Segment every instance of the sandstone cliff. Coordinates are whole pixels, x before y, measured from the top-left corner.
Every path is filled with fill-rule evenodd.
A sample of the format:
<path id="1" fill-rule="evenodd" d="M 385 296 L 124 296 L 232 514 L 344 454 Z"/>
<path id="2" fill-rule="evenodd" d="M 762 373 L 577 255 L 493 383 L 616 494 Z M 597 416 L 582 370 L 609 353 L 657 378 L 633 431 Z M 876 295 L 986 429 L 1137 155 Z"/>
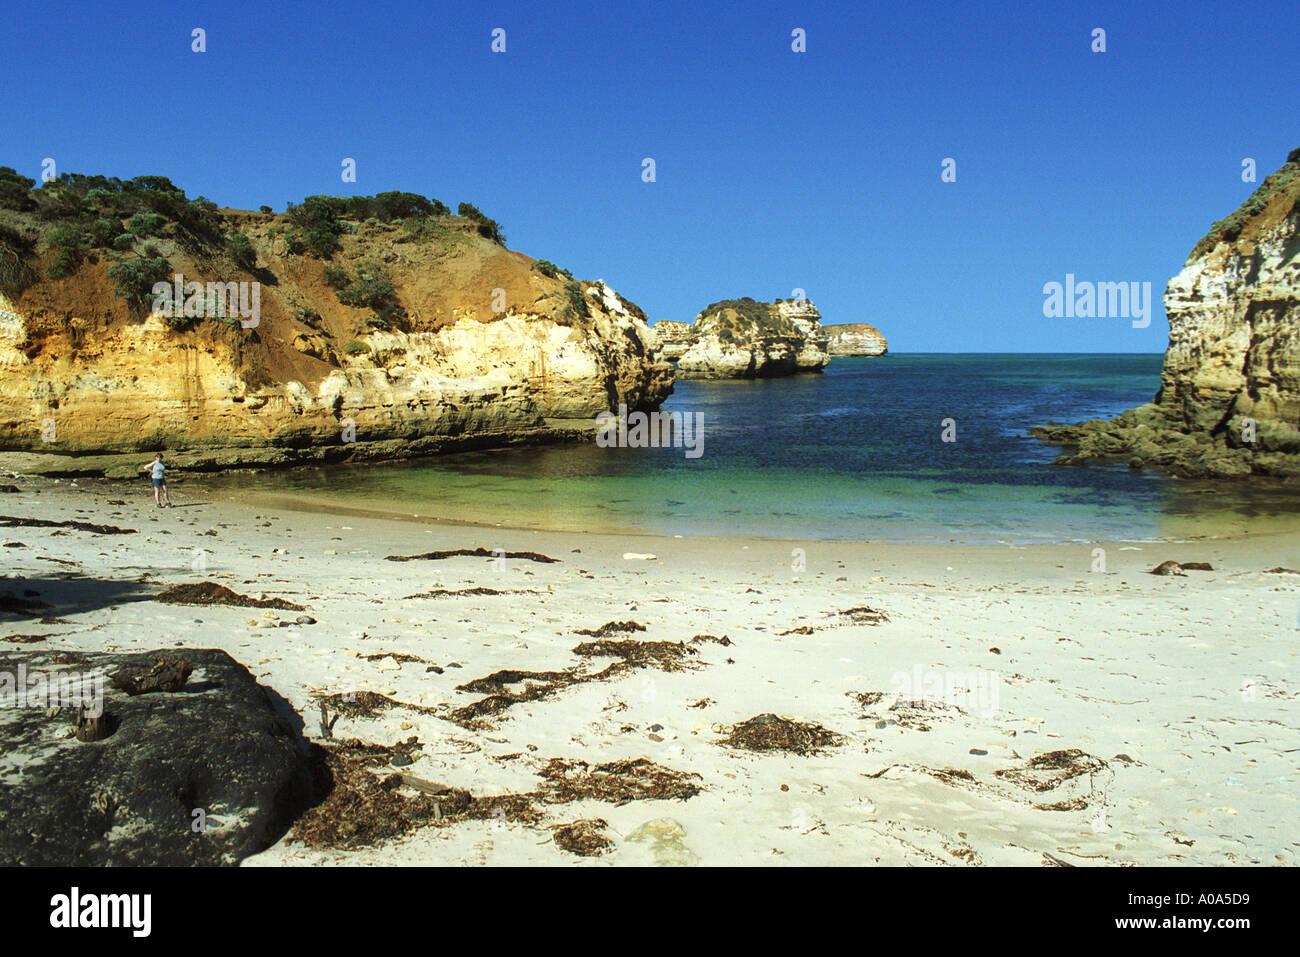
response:
<path id="1" fill-rule="evenodd" d="M 1152 466 L 1184 476 L 1231 477 L 1250 473 L 1300 478 L 1300 152 L 1297 148 L 1279 170 L 1267 178 L 1241 208 L 1219 223 L 1196 245 L 1180 273 L 1169 282 L 1163 299 L 1171 331 L 1159 388 L 1153 402 L 1125 412 L 1112 421 L 1095 421 L 1072 426 L 1049 425 L 1031 431 L 1037 437 L 1074 448 L 1057 463 L 1073 464 L 1100 459 L 1127 459 L 1133 467 Z"/>
<path id="2" fill-rule="evenodd" d="M 691 327 L 693 341 L 677 362 L 677 375 L 681 378 L 735 378 L 780 376 L 803 372 L 820 372 L 830 360 L 825 333 L 815 306 L 807 299 L 778 300 L 770 304 L 745 298 L 714 303 L 699 313 Z"/>
<path id="3" fill-rule="evenodd" d="M 222 210 L 173 194 L 158 220 L 124 219 L 134 195 L 109 188 L 79 196 L 75 179 L 64 189 L 31 189 L 24 198 L 10 178 L 0 200 L 0 449 L 82 454 L 169 450 L 178 464 L 199 468 L 400 456 L 591 435 L 601 410 L 655 408 L 671 390 L 672 367 L 658 356 L 643 313 L 601 282 L 577 282 L 562 271 L 505 249 L 495 224 L 470 207 L 464 217 L 416 203 L 400 217 L 377 215 L 349 221 L 346 206 L 316 203 L 320 217 Z M 258 283 L 260 314 L 253 320 L 233 316 L 168 317 L 141 291 L 139 274 L 152 279 Z M 74 236 L 49 235 L 52 215 Z M 108 250 L 95 237 L 121 232 Z M 49 211 L 57 198 L 74 212 Z"/>
<path id="4" fill-rule="evenodd" d="M 877 328 L 867 323 L 852 323 L 850 324 L 835 324 L 822 326 L 829 337 L 828 348 L 831 356 L 883 356 L 888 350 L 888 343 Z"/>

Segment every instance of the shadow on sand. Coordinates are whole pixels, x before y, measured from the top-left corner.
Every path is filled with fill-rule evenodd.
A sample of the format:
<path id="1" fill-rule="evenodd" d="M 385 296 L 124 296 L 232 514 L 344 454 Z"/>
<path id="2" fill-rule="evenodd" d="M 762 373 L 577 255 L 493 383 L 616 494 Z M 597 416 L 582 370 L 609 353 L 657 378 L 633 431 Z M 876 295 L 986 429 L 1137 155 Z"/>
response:
<path id="1" fill-rule="evenodd" d="M 38 576 L 0 576 L 0 621 L 22 620 L 86 612 L 131 602 L 150 600 L 159 587 L 131 580 L 102 579 L 69 572 Z"/>

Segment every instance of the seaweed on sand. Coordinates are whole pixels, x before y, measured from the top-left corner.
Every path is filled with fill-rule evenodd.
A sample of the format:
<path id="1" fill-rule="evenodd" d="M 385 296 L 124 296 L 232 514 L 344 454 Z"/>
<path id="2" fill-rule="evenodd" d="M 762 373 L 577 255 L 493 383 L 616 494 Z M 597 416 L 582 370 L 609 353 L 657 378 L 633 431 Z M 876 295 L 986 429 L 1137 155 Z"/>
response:
<path id="1" fill-rule="evenodd" d="M 515 704 L 545 698 L 571 685 L 606 676 L 607 669 L 599 675 L 584 675 L 576 670 L 541 672 L 502 670 L 458 686 L 456 690 L 484 694 L 484 698 L 453 710 L 446 717 L 454 723 L 467 728 L 481 727 L 483 718 L 501 713 Z M 508 686 L 514 684 L 523 686 L 521 691 L 511 691 Z"/>
<path id="2" fill-rule="evenodd" d="M 1071 779 L 1110 768 L 1104 760 L 1077 749 L 1067 749 L 1044 753 L 1031 758 L 1022 768 L 1001 769 L 994 772 L 995 776 L 1029 790 L 1040 792 L 1054 789 Z"/>
<path id="3" fill-rule="evenodd" d="M 709 634 L 698 634 L 690 639 L 690 644 L 711 643 L 715 643 L 724 646 L 730 646 L 734 644 L 726 634 L 720 637 Z"/>
<path id="4" fill-rule="evenodd" d="M 539 773 L 546 783 L 538 796 L 547 803 L 563 803 L 587 799 L 622 805 L 635 800 L 662 799 L 686 800 L 701 792 L 701 788 L 692 782 L 701 775 L 675 771 L 642 757 L 592 766 L 582 761 L 568 761 L 554 757 Z"/>
<path id="5" fill-rule="evenodd" d="M 804 723 L 768 713 L 755 716 L 732 727 L 727 737 L 718 742 L 724 746 L 759 752 L 777 751 L 805 755 L 822 752 L 825 748 L 843 745 L 843 736 L 814 723 Z"/>
<path id="6" fill-rule="evenodd" d="M 581 643 L 572 650 L 581 657 L 615 657 L 634 667 L 655 667 L 668 672 L 687 670 L 695 665 L 687 657 L 698 654 L 696 650 L 681 642 L 621 640 L 601 640 Z"/>
<path id="7" fill-rule="evenodd" d="M 0 515 L 0 527 L 21 527 L 68 528 L 100 534 L 135 534 L 138 530 L 72 520 L 52 520 Z"/>
<path id="8" fill-rule="evenodd" d="M 496 596 L 514 594 L 536 594 L 536 590 L 524 589 L 498 590 L 493 588 L 476 586 L 462 589 L 452 590 L 439 588 L 426 592 L 404 596 L 404 600 L 408 599 L 425 598 L 472 597 L 485 596 Z"/>
<path id="9" fill-rule="evenodd" d="M 395 700 L 379 693 L 370 691 L 339 692 L 331 695 L 316 695 L 317 700 L 323 705 L 347 717 L 372 717 L 394 708 L 401 708 L 424 714 L 435 714 L 436 709 Z"/>
<path id="10" fill-rule="evenodd" d="M 561 561 L 535 552 L 524 551 L 516 552 L 504 552 L 500 550 L 491 551 L 481 547 L 473 549 L 460 549 L 433 551 L 409 556 L 387 556 L 386 560 L 398 562 L 421 560 L 442 560 L 454 557 L 475 557 L 521 559 L 542 563 L 557 563 Z"/>
<path id="11" fill-rule="evenodd" d="M 325 797 L 296 821 L 289 839 L 311 848 L 354 849 L 380 844 L 424 826 L 444 826 L 470 820 L 506 821 L 531 826 L 542 822 L 541 804 L 560 804 L 590 798 L 615 804 L 648 799 L 688 799 L 702 790 L 690 780 L 700 776 L 675 771 L 642 758 L 594 766 L 553 758 L 540 773 L 544 783 L 538 791 L 483 796 L 402 773 L 383 774 L 384 765 L 399 764 L 419 744 L 414 738 L 391 747 L 357 740 L 329 741 L 317 746 L 314 759 L 317 792 Z M 555 826 L 554 841 L 562 849 L 585 856 L 602 853 L 614 845 L 599 832 L 608 826 L 602 819 L 588 819 Z"/>
<path id="12" fill-rule="evenodd" d="M 406 783 L 402 774 L 391 774 L 381 778 L 377 770 L 409 745 L 384 746 L 352 740 L 318 746 L 315 768 L 318 789 L 327 796 L 298 819 L 288 840 L 313 848 L 354 849 L 378 844 L 424 826 L 437 826 L 468 820 L 496 819 L 534 824 L 541 819 L 530 795 L 512 794 L 477 797 L 462 789 L 420 790 L 413 796 L 401 792 Z"/>
<path id="13" fill-rule="evenodd" d="M 453 710 L 445 716 L 454 723 L 467 728 L 480 728 L 485 718 L 499 714 L 519 703 L 543 699 L 569 687 L 587 682 L 609 680 L 634 669 L 651 667 L 666 671 L 681 671 L 699 666 L 688 658 L 698 653 L 684 643 L 601 640 L 581 643 L 572 650 L 582 658 L 611 657 L 618 659 L 598 671 L 588 671 L 581 665 L 561 671 L 540 672 L 505 669 L 459 685 L 456 690 L 482 694 L 486 697 Z M 523 686 L 514 691 L 510 686 Z"/>
<path id="14" fill-rule="evenodd" d="M 303 606 L 279 598 L 263 599 L 256 599 L 237 593 L 226 587 L 210 581 L 200 583 L 178 585 L 164 591 L 155 596 L 155 600 L 171 604 L 194 605 L 225 605 L 299 611 L 304 610 Z"/>
<path id="15" fill-rule="evenodd" d="M 565 824 L 553 826 L 553 841 L 559 848 L 579 856 L 598 856 L 612 850 L 615 844 L 600 833 L 609 826 L 604 819 L 581 819 Z"/>
<path id="16" fill-rule="evenodd" d="M 888 616 L 882 611 L 866 606 L 858 606 L 837 612 L 840 617 L 848 618 L 851 623 L 860 624 L 877 625 L 889 621 Z"/>
<path id="17" fill-rule="evenodd" d="M 368 661 L 377 661 L 386 658 L 390 658 L 397 663 L 406 663 L 413 662 L 427 664 L 431 663 L 426 659 L 412 654 L 397 652 L 381 652 L 372 654 L 357 654 L 360 659 Z"/>
<path id="18" fill-rule="evenodd" d="M 596 629 L 578 629 L 573 633 L 598 638 L 606 638 L 613 635 L 646 630 L 645 626 L 630 620 L 624 622 L 610 621 Z"/>

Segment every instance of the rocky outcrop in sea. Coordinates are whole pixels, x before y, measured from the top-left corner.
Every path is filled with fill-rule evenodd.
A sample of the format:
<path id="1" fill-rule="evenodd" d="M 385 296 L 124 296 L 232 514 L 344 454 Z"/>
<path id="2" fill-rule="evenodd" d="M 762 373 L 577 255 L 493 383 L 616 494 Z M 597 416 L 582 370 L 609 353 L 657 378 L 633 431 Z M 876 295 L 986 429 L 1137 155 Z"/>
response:
<path id="1" fill-rule="evenodd" d="M 881 356 L 888 352 L 888 343 L 877 328 L 867 323 L 823 325 L 828 337 L 828 348 L 831 356 Z"/>
<path id="2" fill-rule="evenodd" d="M 693 341 L 677 361 L 677 376 L 686 379 L 741 378 L 781 376 L 804 372 L 819 372 L 829 363 L 828 338 L 820 322 L 820 314 L 809 299 L 778 300 L 770 304 L 744 298 L 714 303 L 699 313 L 690 328 Z"/>
<path id="3" fill-rule="evenodd" d="M 1300 152 L 1297 148 L 1236 212 L 1216 223 L 1192 251 L 1182 270 L 1168 284 L 1163 299 L 1171 330 L 1159 390 L 1151 403 L 1124 412 L 1112 421 L 1096 420 L 1074 425 L 1049 424 L 1030 431 L 1041 440 L 1069 447 L 1057 464 L 1112 460 L 1126 461 L 1133 467 L 1152 467 L 1186 477 L 1233 477 L 1254 474 L 1300 479 Z"/>

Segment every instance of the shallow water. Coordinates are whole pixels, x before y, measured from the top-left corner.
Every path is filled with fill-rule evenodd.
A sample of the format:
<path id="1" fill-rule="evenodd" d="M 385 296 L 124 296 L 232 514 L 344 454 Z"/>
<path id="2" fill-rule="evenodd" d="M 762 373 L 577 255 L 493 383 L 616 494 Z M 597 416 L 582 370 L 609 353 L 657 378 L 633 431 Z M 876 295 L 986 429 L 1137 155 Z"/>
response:
<path id="1" fill-rule="evenodd" d="M 1265 482 L 1190 483 L 1118 466 L 1063 468 L 1050 464 L 1061 451 L 1024 436 L 1033 424 L 1107 417 L 1151 399 L 1159 385 L 1160 355 L 892 355 L 880 358 L 836 358 L 824 374 L 763 381 L 680 382 L 663 409 L 702 415 L 703 453 L 688 459 L 683 448 L 604 448 L 582 445 L 452 455 L 416 464 L 348 466 L 218 478 L 213 484 L 257 497 L 290 494 L 303 505 L 373 509 L 400 515 L 543 529 L 627 531 L 674 535 L 735 535 L 797 539 L 863 539 L 880 541 L 1039 542 L 1135 541 L 1233 535 L 1249 531 L 1300 529 L 1300 491 Z M 943 442 L 945 419 L 953 419 L 955 441 Z"/>

